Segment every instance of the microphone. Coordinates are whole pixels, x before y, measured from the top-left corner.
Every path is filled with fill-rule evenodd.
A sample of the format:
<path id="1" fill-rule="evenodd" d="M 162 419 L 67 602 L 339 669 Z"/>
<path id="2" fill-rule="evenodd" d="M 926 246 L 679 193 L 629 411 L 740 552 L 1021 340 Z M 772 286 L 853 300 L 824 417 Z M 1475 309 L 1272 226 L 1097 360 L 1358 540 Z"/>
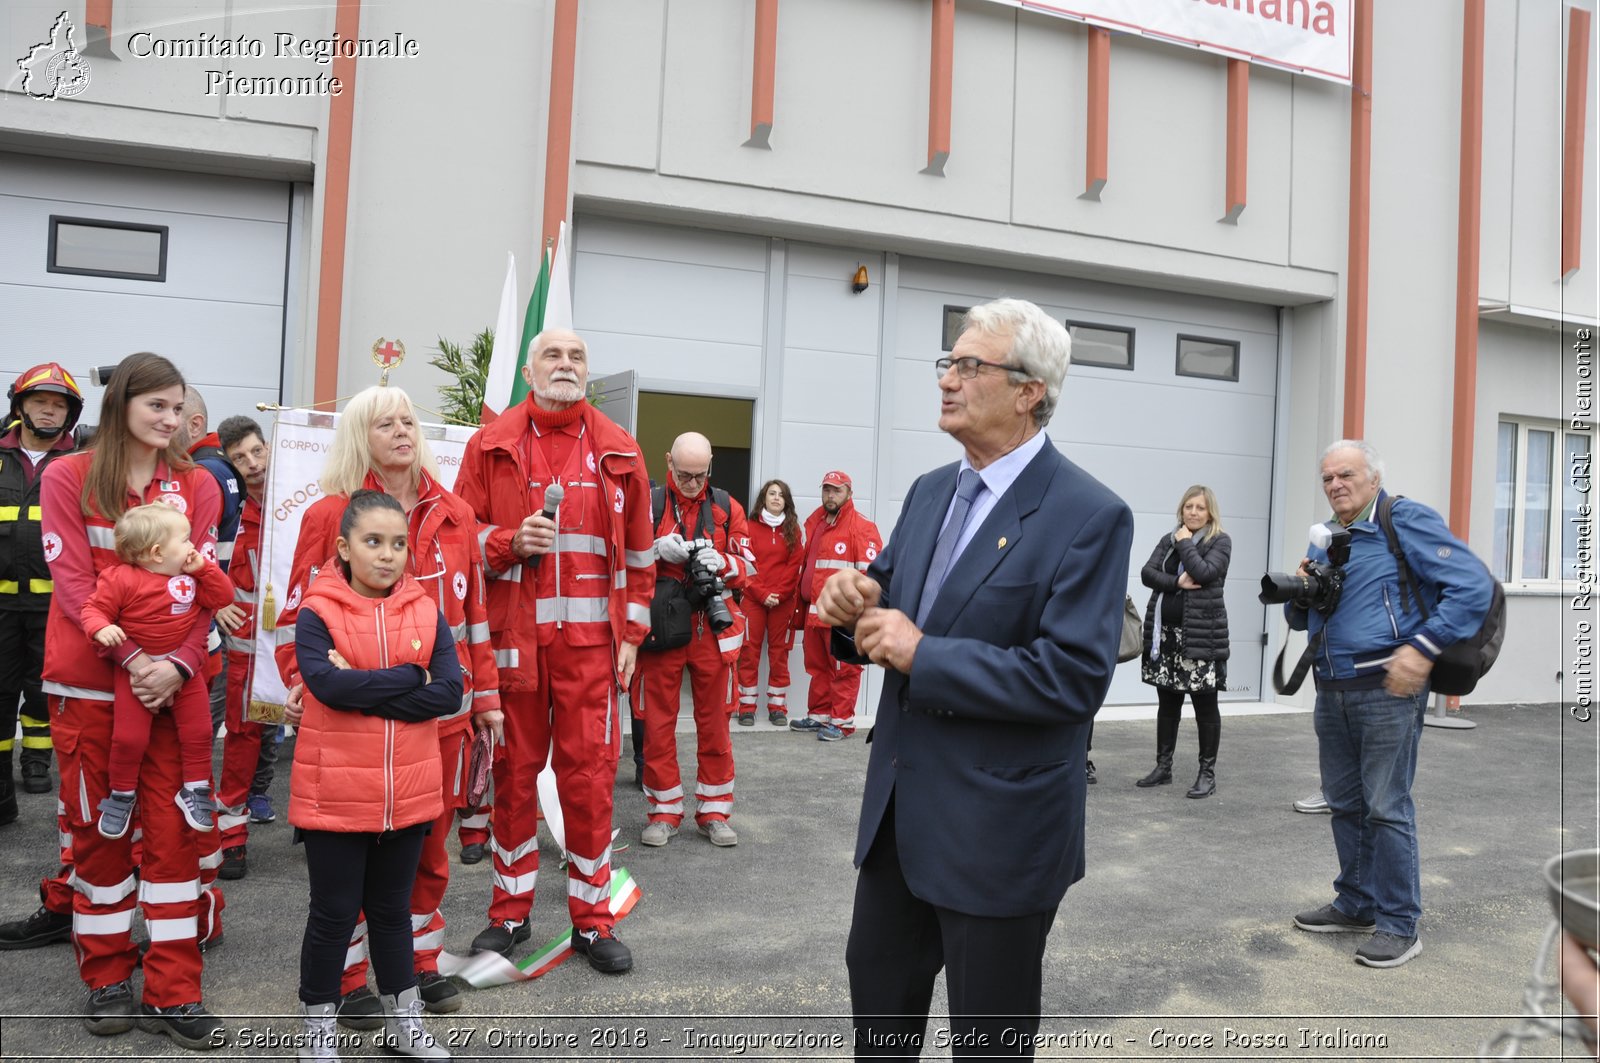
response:
<path id="1" fill-rule="evenodd" d="M 544 504 L 542 515 L 546 518 L 554 521 L 556 517 L 558 508 L 564 497 L 564 489 L 559 482 L 553 482 L 547 487 L 544 497 Z M 544 555 L 535 554 L 529 560 L 531 566 L 537 568 Z"/>

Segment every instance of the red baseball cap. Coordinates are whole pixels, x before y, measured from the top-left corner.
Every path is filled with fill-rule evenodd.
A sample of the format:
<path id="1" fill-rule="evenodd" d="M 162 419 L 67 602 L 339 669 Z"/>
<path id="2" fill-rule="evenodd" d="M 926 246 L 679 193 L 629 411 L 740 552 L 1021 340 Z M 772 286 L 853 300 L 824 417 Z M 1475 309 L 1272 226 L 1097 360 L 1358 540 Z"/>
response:
<path id="1" fill-rule="evenodd" d="M 849 475 L 842 471 L 836 470 L 828 472 L 823 478 L 822 483 L 825 486 L 830 485 L 848 488 L 852 488 L 853 484 Z"/>

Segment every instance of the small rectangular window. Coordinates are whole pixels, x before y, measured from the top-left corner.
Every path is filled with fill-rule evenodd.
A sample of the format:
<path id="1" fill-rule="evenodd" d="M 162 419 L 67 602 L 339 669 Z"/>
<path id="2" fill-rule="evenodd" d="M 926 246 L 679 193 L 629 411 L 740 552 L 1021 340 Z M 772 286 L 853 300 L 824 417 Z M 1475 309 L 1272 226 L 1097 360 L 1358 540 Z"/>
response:
<path id="1" fill-rule="evenodd" d="M 1239 378 L 1239 346 L 1238 342 L 1191 336 L 1179 335 L 1177 345 L 1176 370 L 1178 375 L 1237 382 Z"/>
<path id="2" fill-rule="evenodd" d="M 1073 364 L 1128 370 L 1133 370 L 1134 346 L 1134 330 L 1115 326 L 1068 322 L 1066 326 L 1072 339 L 1071 359 Z"/>
<path id="3" fill-rule="evenodd" d="M 50 216 L 47 271 L 57 273 L 164 282 L 167 262 L 168 227 L 136 224 L 116 221 Z"/>
<path id="4" fill-rule="evenodd" d="M 942 340 L 942 350 L 951 351 L 960 335 L 964 318 L 971 307 L 954 306 L 946 305 L 943 309 Z"/>

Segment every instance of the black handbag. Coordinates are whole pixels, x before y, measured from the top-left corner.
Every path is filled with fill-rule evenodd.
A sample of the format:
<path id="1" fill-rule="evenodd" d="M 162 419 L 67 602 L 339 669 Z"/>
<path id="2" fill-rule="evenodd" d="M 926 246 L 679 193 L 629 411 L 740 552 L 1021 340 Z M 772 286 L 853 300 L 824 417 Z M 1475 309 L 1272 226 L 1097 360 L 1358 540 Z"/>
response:
<path id="1" fill-rule="evenodd" d="M 678 579 L 663 578 L 657 580 L 650 608 L 650 632 L 640 647 L 641 651 L 657 652 L 679 648 L 688 645 L 692 638 L 692 627 L 695 608 L 691 602 L 687 585 Z"/>

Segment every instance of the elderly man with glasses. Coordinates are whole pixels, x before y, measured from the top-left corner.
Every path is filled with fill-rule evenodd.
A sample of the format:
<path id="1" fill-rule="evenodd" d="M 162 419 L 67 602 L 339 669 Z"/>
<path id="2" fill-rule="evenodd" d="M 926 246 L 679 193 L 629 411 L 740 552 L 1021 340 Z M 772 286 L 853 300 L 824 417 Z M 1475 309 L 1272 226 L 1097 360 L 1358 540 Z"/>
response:
<path id="1" fill-rule="evenodd" d="M 874 730 L 855 854 L 859 873 L 847 949 L 857 1056 L 919 1056 L 937 974 L 946 971 L 950 1048 L 954 1057 L 1032 1056 L 1042 1005 L 1042 957 L 1067 887 L 1084 875 L 1085 758 L 1089 726 L 1108 689 L 1116 663 L 1133 523 L 1128 505 L 1059 452 L 1044 430 L 1057 406 L 1071 351 L 1066 329 L 1032 303 L 1005 299 L 969 310 L 951 359 L 939 361 L 939 428 L 961 444 L 964 458 L 921 476 L 909 488 L 889 545 L 864 572 L 845 568 L 830 577 L 817 600 L 818 619 L 835 627 L 833 649 L 850 660 L 870 660 L 886 669 Z M 1068 1011 L 1066 1001 L 1052 1001 L 1051 1013 Z"/>
<path id="2" fill-rule="evenodd" d="M 654 649 L 646 642 L 632 693 L 633 712 L 644 721 L 644 789 L 649 817 L 640 839 L 645 846 L 664 846 L 679 830 L 685 807 L 675 735 L 684 670 L 690 673 L 697 740 L 696 821 L 698 831 L 717 847 L 734 847 L 739 838 L 728 822 L 733 807 L 735 774 L 728 720 L 733 708 L 732 671 L 743 643 L 744 621 L 733 595 L 755 572 L 743 507 L 726 492 L 709 486 L 713 450 L 707 437 L 691 431 L 678 436 L 667 456 L 668 482 L 652 491 L 658 587 L 669 580 L 704 588 L 713 578 L 722 584 L 708 599 L 691 590 L 688 597 L 695 605 L 687 644 Z"/>

